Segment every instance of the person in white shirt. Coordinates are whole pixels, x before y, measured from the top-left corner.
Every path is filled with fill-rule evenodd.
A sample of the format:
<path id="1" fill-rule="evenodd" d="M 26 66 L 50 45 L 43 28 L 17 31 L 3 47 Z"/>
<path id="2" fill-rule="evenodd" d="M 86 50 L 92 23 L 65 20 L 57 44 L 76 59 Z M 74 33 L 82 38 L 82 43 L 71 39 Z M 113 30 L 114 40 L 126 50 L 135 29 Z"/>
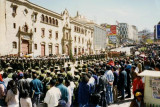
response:
<path id="1" fill-rule="evenodd" d="M 65 84 L 68 90 L 69 96 L 68 101 L 66 105 L 66 107 L 70 107 L 72 103 L 72 92 L 70 84 L 70 82 L 71 81 L 67 80 L 66 79 Z"/>
<path id="2" fill-rule="evenodd" d="M 59 101 L 61 97 L 61 93 L 59 89 L 55 87 L 56 81 L 57 80 L 51 80 L 50 83 L 51 88 L 47 91 L 44 101 L 44 104 L 45 102 L 48 106 L 49 107 L 54 107 L 58 106 Z"/>

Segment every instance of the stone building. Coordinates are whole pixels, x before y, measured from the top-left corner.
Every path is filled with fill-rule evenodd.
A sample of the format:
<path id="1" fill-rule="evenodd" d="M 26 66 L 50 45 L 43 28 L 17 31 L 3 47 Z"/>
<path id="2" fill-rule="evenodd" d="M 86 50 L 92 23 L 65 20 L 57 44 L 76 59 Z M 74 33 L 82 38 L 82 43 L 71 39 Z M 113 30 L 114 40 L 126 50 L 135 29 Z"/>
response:
<path id="1" fill-rule="evenodd" d="M 93 36 L 94 28 L 78 21 L 73 17 L 71 17 L 66 9 L 60 14 L 52 11 L 45 8 L 32 3 L 30 1 L 26 0 L 0 0 L 0 46 L 1 44 L 0 51 L 0 55 L 7 55 L 14 54 L 21 55 L 32 54 L 35 56 L 45 56 L 50 54 L 54 54 L 58 55 L 61 54 L 65 54 L 69 55 L 71 54 L 75 55 L 80 54 L 90 54 L 94 52 L 93 49 Z"/>

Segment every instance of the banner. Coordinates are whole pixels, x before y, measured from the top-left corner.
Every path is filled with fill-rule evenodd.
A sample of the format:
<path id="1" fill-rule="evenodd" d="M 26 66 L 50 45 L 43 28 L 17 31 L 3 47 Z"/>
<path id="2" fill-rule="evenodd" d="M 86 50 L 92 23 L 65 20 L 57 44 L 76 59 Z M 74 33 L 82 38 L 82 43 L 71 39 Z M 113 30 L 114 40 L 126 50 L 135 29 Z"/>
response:
<path id="1" fill-rule="evenodd" d="M 108 27 L 108 33 L 106 34 L 111 35 L 116 35 L 116 30 L 117 26 L 115 25 L 111 25 L 109 29 Z"/>
<path id="2" fill-rule="evenodd" d="M 160 25 L 157 25 L 156 28 L 156 38 L 159 39 L 160 39 Z"/>

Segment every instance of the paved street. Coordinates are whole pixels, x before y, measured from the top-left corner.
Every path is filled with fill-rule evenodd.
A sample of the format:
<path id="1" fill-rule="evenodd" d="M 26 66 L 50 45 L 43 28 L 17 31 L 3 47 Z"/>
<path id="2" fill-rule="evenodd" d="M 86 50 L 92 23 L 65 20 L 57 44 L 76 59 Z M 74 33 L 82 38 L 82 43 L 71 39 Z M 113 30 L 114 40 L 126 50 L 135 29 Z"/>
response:
<path id="1" fill-rule="evenodd" d="M 133 97 L 129 99 L 127 99 L 124 101 L 119 101 L 118 103 L 110 105 L 109 107 L 129 107 L 130 104 L 133 98 Z"/>

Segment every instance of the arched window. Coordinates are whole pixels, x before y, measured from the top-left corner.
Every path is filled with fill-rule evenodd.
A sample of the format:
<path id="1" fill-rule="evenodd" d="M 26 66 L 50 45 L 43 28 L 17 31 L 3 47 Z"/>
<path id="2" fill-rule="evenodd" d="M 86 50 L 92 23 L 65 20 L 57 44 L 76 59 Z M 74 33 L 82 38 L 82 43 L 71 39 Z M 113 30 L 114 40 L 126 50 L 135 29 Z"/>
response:
<path id="1" fill-rule="evenodd" d="M 48 16 L 45 16 L 45 22 L 48 23 Z"/>
<path id="2" fill-rule="evenodd" d="M 52 22 L 51 17 L 49 17 L 49 24 L 53 23 Z"/>
<path id="3" fill-rule="evenodd" d="M 56 24 L 58 27 L 58 20 L 56 18 Z"/>
<path id="4" fill-rule="evenodd" d="M 28 26 L 26 24 L 24 27 L 24 32 L 28 32 Z"/>
<path id="5" fill-rule="evenodd" d="M 55 21 L 53 17 L 52 20 L 53 25 L 55 25 Z"/>
<path id="6" fill-rule="evenodd" d="M 43 23 L 44 21 L 44 15 L 42 13 L 41 20 Z"/>

